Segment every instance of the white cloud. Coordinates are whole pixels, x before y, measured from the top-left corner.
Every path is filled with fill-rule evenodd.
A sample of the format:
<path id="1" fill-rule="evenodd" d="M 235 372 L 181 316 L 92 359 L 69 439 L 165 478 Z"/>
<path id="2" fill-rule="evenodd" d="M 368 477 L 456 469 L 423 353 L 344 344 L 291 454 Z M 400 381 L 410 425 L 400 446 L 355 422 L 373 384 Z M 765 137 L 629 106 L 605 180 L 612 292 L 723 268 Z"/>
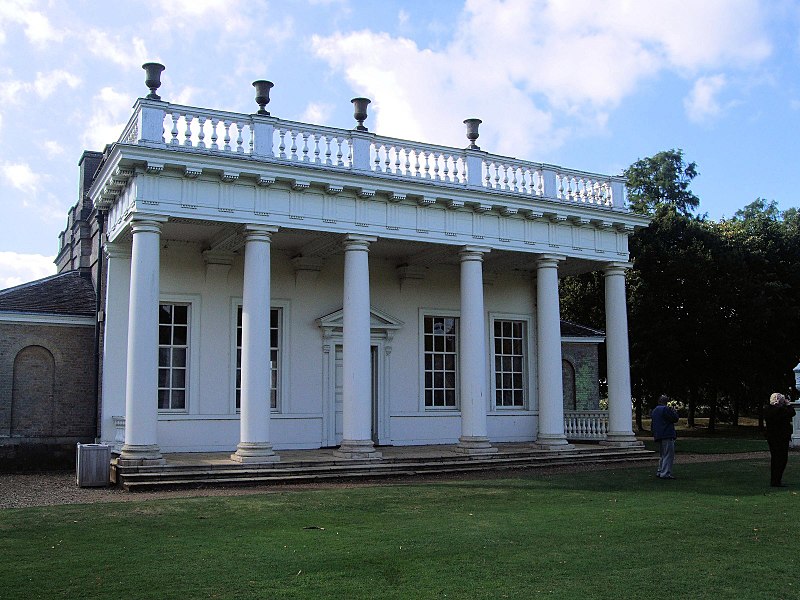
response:
<path id="1" fill-rule="evenodd" d="M 25 163 L 6 163 L 0 166 L 0 173 L 5 181 L 13 187 L 27 194 L 34 194 L 38 191 L 40 182 L 43 176 L 36 173 Z"/>
<path id="2" fill-rule="evenodd" d="M 106 144 L 117 141 L 131 115 L 131 100 L 128 95 L 114 91 L 112 87 L 104 87 L 92 100 L 92 113 L 87 122 L 82 138 L 83 147 L 89 149 L 102 150 Z"/>
<path id="3" fill-rule="evenodd" d="M 6 104 L 22 104 L 28 95 L 34 93 L 42 99 L 46 99 L 54 93 L 59 92 L 61 87 L 65 85 L 70 88 L 75 89 L 81 84 L 81 78 L 65 70 L 54 70 L 47 72 L 37 72 L 35 80 L 31 82 L 16 80 L 10 80 L 0 83 L 0 100 Z"/>
<path id="4" fill-rule="evenodd" d="M 84 42 L 87 48 L 96 56 L 128 69 L 140 68 L 142 64 L 151 60 L 144 41 L 140 38 L 134 37 L 129 40 L 121 40 L 119 36 L 111 37 L 108 32 L 97 29 L 90 29 L 84 35 Z"/>
<path id="5" fill-rule="evenodd" d="M 56 268 L 53 262 L 56 257 L 37 254 L 27 254 L 5 251 L 0 251 L 0 289 L 4 289 L 55 274 Z"/>
<path id="6" fill-rule="evenodd" d="M 73 89 L 77 88 L 81 82 L 80 78 L 64 70 L 56 70 L 46 73 L 36 73 L 36 79 L 33 84 L 33 88 L 39 96 L 44 99 L 48 98 L 53 93 L 59 91 L 60 86 L 65 85 Z"/>
<path id="7" fill-rule="evenodd" d="M 333 106 L 326 103 L 310 102 L 306 107 L 299 119 L 302 122 L 320 124 L 324 124 L 328 122 L 333 111 Z"/>
<path id="8" fill-rule="evenodd" d="M 727 80 L 724 75 L 718 74 L 713 76 L 703 77 L 699 78 L 695 83 L 690 93 L 684 100 L 684 107 L 690 120 L 697 123 L 705 122 L 719 116 L 723 109 L 719 102 L 718 97 L 727 84 Z"/>
<path id="9" fill-rule="evenodd" d="M 64 154 L 64 149 L 62 145 L 57 141 L 53 140 L 47 140 L 42 143 L 43 149 L 50 158 Z"/>
<path id="10" fill-rule="evenodd" d="M 609 111 L 659 73 L 670 70 L 681 76 L 703 76 L 706 70 L 738 69 L 758 64 L 771 53 L 758 0 L 705 0 L 696 4 L 677 0 L 649 2 L 578 0 L 467 0 L 450 43 L 438 50 L 423 48 L 410 39 L 367 31 L 312 37 L 312 51 L 332 68 L 344 74 L 356 94 L 364 94 L 373 100 L 367 126 L 386 135 L 461 145 L 465 143 L 461 119 L 474 116 L 484 119 L 479 144 L 492 152 L 525 155 L 536 149 L 556 147 L 566 136 L 591 132 L 605 127 Z M 558 125 L 561 121 L 570 123 L 570 130 Z"/>
<path id="11" fill-rule="evenodd" d="M 64 37 L 64 33 L 53 26 L 44 14 L 30 8 L 32 3 L 25 0 L 3 0 L 0 4 L 0 27 L 3 27 L 6 23 L 10 23 L 22 26 L 26 37 L 32 44 L 42 47 L 54 42 L 60 42 Z M 5 42 L 5 33 L 3 29 L 1 41 Z"/>

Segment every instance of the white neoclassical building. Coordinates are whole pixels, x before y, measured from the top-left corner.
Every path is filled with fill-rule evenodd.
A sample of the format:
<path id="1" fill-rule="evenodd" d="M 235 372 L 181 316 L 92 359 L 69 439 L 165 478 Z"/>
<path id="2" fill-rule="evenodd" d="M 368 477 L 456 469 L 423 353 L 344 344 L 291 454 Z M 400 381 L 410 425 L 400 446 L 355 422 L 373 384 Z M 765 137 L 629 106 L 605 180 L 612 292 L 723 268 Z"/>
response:
<path id="1" fill-rule="evenodd" d="M 626 209 L 624 180 L 490 154 L 477 147 L 477 121 L 467 120 L 470 148 L 458 149 L 378 136 L 364 129 L 365 109 L 356 101 L 357 129 L 347 130 L 282 120 L 267 114 L 262 90 L 257 114 L 242 114 L 173 104 L 159 99 L 151 76 L 151 95 L 136 101 L 133 115 L 119 139 L 107 149 L 88 194 L 96 209 L 107 213 L 101 440 L 121 443 L 121 464 L 156 464 L 167 451 L 229 451 L 238 462 L 278 461 L 281 449 L 336 447 L 339 456 L 357 458 L 380 456 L 380 445 L 451 444 L 468 454 L 492 453 L 499 442 L 528 441 L 544 448 L 567 448 L 558 287 L 560 276 L 598 270 L 605 274 L 609 404 L 604 443 L 633 446 L 625 285 L 629 234 L 648 221 Z"/>

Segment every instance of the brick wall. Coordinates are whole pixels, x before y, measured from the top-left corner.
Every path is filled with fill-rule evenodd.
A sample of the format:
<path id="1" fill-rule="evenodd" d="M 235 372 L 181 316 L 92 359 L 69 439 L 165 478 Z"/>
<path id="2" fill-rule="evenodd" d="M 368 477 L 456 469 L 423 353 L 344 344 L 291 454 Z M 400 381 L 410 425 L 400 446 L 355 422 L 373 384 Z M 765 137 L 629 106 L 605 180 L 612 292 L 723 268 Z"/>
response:
<path id="1" fill-rule="evenodd" d="M 571 403 L 573 388 L 576 405 L 575 410 L 597 410 L 599 406 L 599 380 L 598 347 L 597 343 L 584 343 L 564 342 L 562 346 L 562 360 L 570 364 L 574 372 L 574 381 L 569 382 L 565 381 L 564 390 L 565 403 L 564 407 L 567 411 L 573 408 L 566 403 Z"/>
<path id="2" fill-rule="evenodd" d="M 31 323 L 0 322 L 0 445 L 20 443 L 57 443 L 92 442 L 95 436 L 96 426 L 94 388 L 94 328 L 90 326 L 72 326 Z"/>

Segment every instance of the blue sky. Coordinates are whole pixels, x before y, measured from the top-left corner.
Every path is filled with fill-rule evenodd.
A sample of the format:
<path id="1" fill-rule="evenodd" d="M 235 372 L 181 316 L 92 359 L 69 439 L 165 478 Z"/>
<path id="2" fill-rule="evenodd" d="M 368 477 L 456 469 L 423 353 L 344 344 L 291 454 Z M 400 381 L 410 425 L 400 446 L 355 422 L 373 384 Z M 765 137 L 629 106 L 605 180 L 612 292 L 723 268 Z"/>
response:
<path id="1" fill-rule="evenodd" d="M 489 152 L 615 175 L 639 158 L 680 147 L 701 172 L 692 187 L 701 200 L 700 212 L 718 221 L 759 197 L 777 201 L 781 209 L 799 205 L 797 164 L 800 153 L 800 3 L 780 0 L 461 0 L 251 0 L 73 1 L 0 0 L 0 278 L 0 289 L 51 274 L 67 209 L 77 201 L 77 164 L 83 149 L 100 150 L 119 136 L 136 98 L 146 94 L 141 63 L 158 60 L 167 66 L 159 92 L 165 101 L 248 113 L 256 111 L 251 81 L 266 78 L 276 83 L 268 109 L 277 117 L 348 128 L 353 127 L 351 97 L 372 98 L 367 126 L 380 134 L 461 147 L 465 145 L 463 118 L 482 118 L 480 146 Z"/>

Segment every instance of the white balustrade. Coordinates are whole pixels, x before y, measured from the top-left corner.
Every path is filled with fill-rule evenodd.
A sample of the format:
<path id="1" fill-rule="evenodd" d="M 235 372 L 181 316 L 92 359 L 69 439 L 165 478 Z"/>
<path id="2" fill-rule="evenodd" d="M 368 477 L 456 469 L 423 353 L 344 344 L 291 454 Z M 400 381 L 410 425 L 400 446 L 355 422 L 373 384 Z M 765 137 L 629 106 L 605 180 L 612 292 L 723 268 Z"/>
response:
<path id="1" fill-rule="evenodd" d="M 403 177 L 428 180 L 440 183 L 466 184 L 467 173 L 465 152 L 461 149 L 421 144 L 409 141 L 375 136 L 370 152 L 370 160 L 373 172 Z"/>
<path id="2" fill-rule="evenodd" d="M 595 410 L 583 411 L 570 411 L 564 410 L 564 425 L 565 437 L 569 440 L 602 440 L 606 439 L 608 428 L 608 411 Z"/>
<path id="3" fill-rule="evenodd" d="M 120 143 L 167 147 L 195 152 L 253 156 L 260 160 L 296 163 L 333 169 L 356 170 L 364 174 L 429 182 L 473 189 L 479 188 L 527 198 L 541 198 L 596 208 L 625 210 L 625 187 L 623 178 L 604 176 L 470 150 L 420 143 L 359 132 L 356 144 L 353 131 L 283 120 L 271 117 L 267 120 L 258 116 L 141 100 L 119 139 Z"/>

